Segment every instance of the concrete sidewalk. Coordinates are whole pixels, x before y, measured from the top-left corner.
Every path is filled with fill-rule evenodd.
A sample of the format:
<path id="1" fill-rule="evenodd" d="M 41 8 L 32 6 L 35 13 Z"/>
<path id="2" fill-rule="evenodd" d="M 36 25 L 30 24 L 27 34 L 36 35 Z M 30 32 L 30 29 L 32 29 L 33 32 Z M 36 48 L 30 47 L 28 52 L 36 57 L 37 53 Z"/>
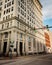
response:
<path id="1" fill-rule="evenodd" d="M 11 59 L 8 57 L 0 57 L 0 65 L 4 65 L 5 64 L 18 62 L 20 63 L 22 61 L 26 61 L 27 59 L 30 60 L 32 58 L 36 59 L 43 56 L 47 56 L 45 55 L 30 55 L 26 56 L 22 56 L 14 57 Z"/>
<path id="2" fill-rule="evenodd" d="M 26 60 L 24 59 L 29 59 L 33 58 L 37 59 L 38 57 L 42 57 L 47 55 L 28 55 L 26 56 L 22 56 L 14 57 L 11 59 L 8 57 L 0 57 L 0 65 L 6 64 L 14 62 L 14 64 L 17 60 L 18 62 L 21 61 L 19 62 Z"/>
<path id="3" fill-rule="evenodd" d="M 32 56 L 38 57 L 39 56 L 48 55 L 46 54 L 35 54 L 33 55 L 28 55 L 22 56 L 12 57 L 12 59 L 9 57 L 0 57 L 0 61 L 3 60 L 12 60 L 22 58 L 24 58 Z"/>

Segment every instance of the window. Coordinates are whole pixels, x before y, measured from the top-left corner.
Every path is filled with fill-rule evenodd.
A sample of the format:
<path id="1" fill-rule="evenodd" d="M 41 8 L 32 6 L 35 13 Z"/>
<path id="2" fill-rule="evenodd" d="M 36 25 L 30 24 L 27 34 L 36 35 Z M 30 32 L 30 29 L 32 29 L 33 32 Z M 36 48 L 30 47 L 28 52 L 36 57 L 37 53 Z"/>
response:
<path id="1" fill-rule="evenodd" d="M 8 9 L 7 8 L 6 13 L 8 13 Z"/>
<path id="2" fill-rule="evenodd" d="M 11 17 L 13 17 L 13 14 L 11 14 Z"/>
<path id="3" fill-rule="evenodd" d="M 29 20 L 29 16 L 27 16 L 28 21 Z"/>
<path id="4" fill-rule="evenodd" d="M 18 6 L 18 12 L 20 12 L 20 8 Z"/>
<path id="5" fill-rule="evenodd" d="M 6 15 L 6 21 L 8 19 Z"/>
<path id="6" fill-rule="evenodd" d="M 1 50 L 1 42 L 3 41 L 0 41 L 0 52 Z"/>
<path id="7" fill-rule="evenodd" d="M 4 8 L 6 8 L 6 4 L 5 3 Z"/>
<path id="8" fill-rule="evenodd" d="M 24 9 L 24 6 L 21 2 L 21 8 Z"/>
<path id="9" fill-rule="evenodd" d="M 19 18 L 19 13 L 18 15 L 18 20 Z"/>
<path id="10" fill-rule="evenodd" d="M 24 15 L 24 11 L 22 10 L 21 9 L 21 14 Z"/>
<path id="11" fill-rule="evenodd" d="M 10 23 L 10 26 L 12 26 L 12 20 Z"/>
<path id="12" fill-rule="evenodd" d="M 24 2 L 24 5 L 26 5 L 26 2 Z"/>
<path id="13" fill-rule="evenodd" d="M 7 23 L 7 29 L 9 27 L 9 23 Z"/>
<path id="14" fill-rule="evenodd" d="M 31 17 L 30 20 L 31 22 Z"/>
<path id="15" fill-rule="evenodd" d="M 26 11 L 26 7 L 24 7 L 25 12 Z"/>
<path id="16" fill-rule="evenodd" d="M 10 12 L 10 8 L 9 7 L 8 12 Z"/>
<path id="17" fill-rule="evenodd" d="M 8 15 L 8 20 L 10 17 L 10 15 Z"/>
<path id="18" fill-rule="evenodd" d="M 24 0 L 21 0 L 22 3 L 24 3 Z"/>
<path id="19" fill-rule="evenodd" d="M 26 17 L 26 13 L 24 13 L 25 18 Z"/>
<path id="20" fill-rule="evenodd" d="M 33 39 L 33 47 L 36 48 L 36 41 L 37 40 Z"/>
<path id="21" fill-rule="evenodd" d="M 7 37 L 8 39 L 8 33 L 6 32 L 4 34 L 6 39 Z"/>
<path id="22" fill-rule="evenodd" d="M 18 5 L 20 6 L 20 1 L 18 1 Z"/>
<path id="23" fill-rule="evenodd" d="M 5 4 L 7 1 L 8 0 L 5 0 Z"/>
<path id="24" fill-rule="evenodd" d="M 20 38 L 22 38 L 22 32 L 20 35 Z"/>
<path id="25" fill-rule="evenodd" d="M 0 19 L 1 17 L 1 12 L 0 14 Z"/>
<path id="26" fill-rule="evenodd" d="M 31 17 L 31 12 L 30 15 Z"/>
<path id="27" fill-rule="evenodd" d="M 9 2 L 8 4 L 7 2 L 7 7 L 11 6 L 11 2 Z"/>
<path id="28" fill-rule="evenodd" d="M 12 4 L 14 4 L 14 0 L 12 0 Z"/>
<path id="29" fill-rule="evenodd" d="M 28 45 L 31 46 L 31 42 L 29 42 Z"/>
<path id="30" fill-rule="evenodd" d="M 2 4 L 2 2 L 0 2 L 0 7 Z"/>
<path id="31" fill-rule="evenodd" d="M 29 51 L 31 51 L 31 47 L 29 47 Z"/>
<path id="32" fill-rule="evenodd" d="M 11 11 L 13 11 L 13 7 L 12 6 Z"/>
<path id="33" fill-rule="evenodd" d="M 2 9 L 2 7 L 0 7 L 0 12 Z"/>
<path id="34" fill-rule="evenodd" d="M 5 20 L 5 17 L 3 17 L 3 20 Z"/>
<path id="35" fill-rule="evenodd" d="M 2 24 L 2 30 L 4 28 L 4 24 Z"/>
<path id="36" fill-rule="evenodd" d="M 4 14 L 5 16 L 5 12 L 4 10 Z"/>
<path id="37" fill-rule="evenodd" d="M 29 14 L 29 10 L 27 10 L 28 15 Z"/>
<path id="38" fill-rule="evenodd" d="M 10 0 L 8 0 L 8 1 L 9 1 Z"/>

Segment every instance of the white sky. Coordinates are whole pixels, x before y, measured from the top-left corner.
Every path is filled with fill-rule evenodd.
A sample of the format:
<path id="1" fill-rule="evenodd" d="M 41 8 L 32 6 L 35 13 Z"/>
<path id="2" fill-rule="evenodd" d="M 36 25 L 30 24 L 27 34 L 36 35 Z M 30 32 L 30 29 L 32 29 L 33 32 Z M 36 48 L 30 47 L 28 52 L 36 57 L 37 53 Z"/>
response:
<path id="1" fill-rule="evenodd" d="M 41 4 L 42 2 L 43 8 L 43 13 L 42 11 L 43 15 L 43 18 L 44 20 L 48 18 L 48 19 L 51 18 L 52 18 L 52 0 L 40 0 Z"/>

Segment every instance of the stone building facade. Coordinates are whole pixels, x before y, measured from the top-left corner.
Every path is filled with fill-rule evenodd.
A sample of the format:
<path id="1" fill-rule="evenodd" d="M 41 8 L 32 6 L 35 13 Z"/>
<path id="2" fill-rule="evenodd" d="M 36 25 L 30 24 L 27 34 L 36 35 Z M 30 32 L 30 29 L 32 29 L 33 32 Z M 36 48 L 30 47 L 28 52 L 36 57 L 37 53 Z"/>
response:
<path id="1" fill-rule="evenodd" d="M 0 54 L 6 55 L 10 54 L 11 49 L 12 50 L 12 54 L 15 55 L 23 55 L 28 54 L 41 53 L 45 51 L 45 50 L 44 43 L 45 45 L 44 33 L 43 29 L 39 29 L 38 31 L 38 28 L 39 28 L 43 27 L 42 16 L 42 6 L 39 0 L 0 0 Z M 36 32 L 35 30 L 34 30 L 36 28 L 37 28 Z"/>

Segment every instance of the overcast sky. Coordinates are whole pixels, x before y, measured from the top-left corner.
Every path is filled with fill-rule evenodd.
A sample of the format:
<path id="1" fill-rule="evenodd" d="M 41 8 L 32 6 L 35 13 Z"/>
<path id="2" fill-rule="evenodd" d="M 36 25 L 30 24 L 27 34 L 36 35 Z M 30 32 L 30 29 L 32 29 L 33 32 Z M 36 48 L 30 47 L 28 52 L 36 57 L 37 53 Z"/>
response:
<path id="1" fill-rule="evenodd" d="M 43 15 L 43 21 L 44 25 L 47 25 L 52 26 L 52 0 L 40 0 L 40 2 L 41 2 L 43 7 L 42 11 Z M 52 30 L 52 29 L 51 28 L 51 30 Z"/>

